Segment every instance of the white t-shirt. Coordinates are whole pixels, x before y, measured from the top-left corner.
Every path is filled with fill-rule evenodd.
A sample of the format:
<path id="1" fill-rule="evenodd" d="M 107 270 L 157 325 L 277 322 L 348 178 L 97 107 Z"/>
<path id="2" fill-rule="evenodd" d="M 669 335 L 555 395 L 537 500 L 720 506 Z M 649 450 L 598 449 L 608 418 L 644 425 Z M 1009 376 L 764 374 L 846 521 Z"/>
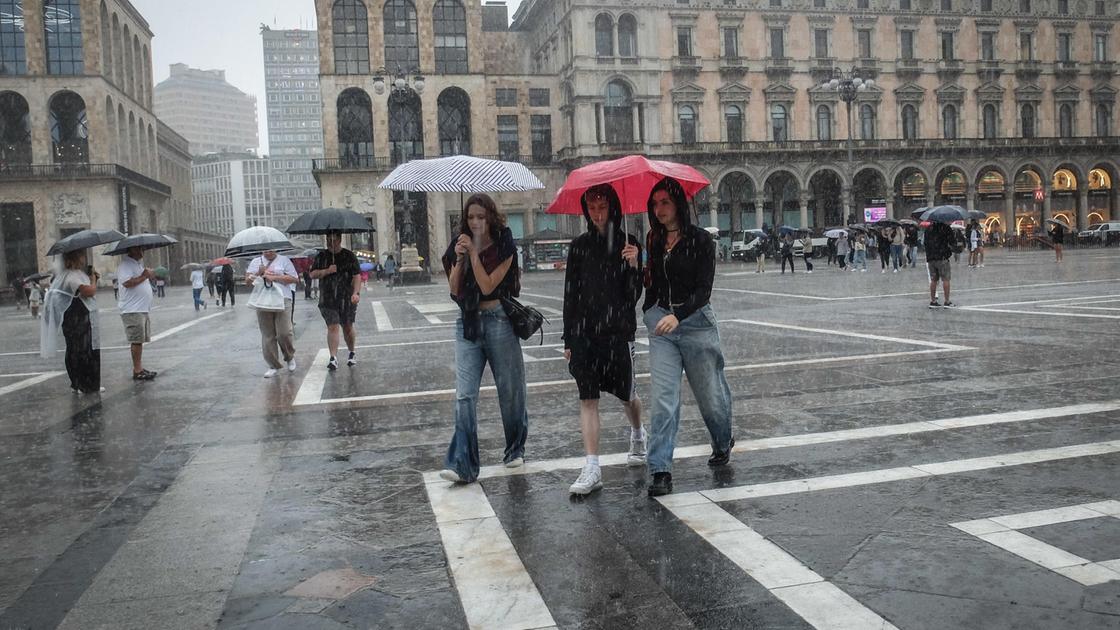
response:
<path id="1" fill-rule="evenodd" d="M 118 306 L 121 314 L 134 313 L 146 313 L 150 312 L 153 299 L 153 290 L 151 284 L 146 280 L 130 288 L 125 285 L 132 280 L 141 276 L 144 271 L 143 263 L 126 255 L 122 257 L 117 272 L 117 277 L 119 284 L 119 295 Z"/>
<path id="2" fill-rule="evenodd" d="M 192 285 L 192 289 L 201 289 L 205 288 L 205 273 L 201 270 L 197 269 L 191 272 L 190 278 Z"/>
<path id="3" fill-rule="evenodd" d="M 247 274 L 262 275 L 267 267 L 268 273 L 276 275 L 284 275 L 293 277 L 298 279 L 299 275 L 290 259 L 281 255 L 277 255 L 274 260 L 270 262 L 262 256 L 255 258 L 248 267 Z M 290 296 L 294 299 L 296 288 L 296 283 L 288 284 L 278 283 L 282 289 L 286 289 Z"/>

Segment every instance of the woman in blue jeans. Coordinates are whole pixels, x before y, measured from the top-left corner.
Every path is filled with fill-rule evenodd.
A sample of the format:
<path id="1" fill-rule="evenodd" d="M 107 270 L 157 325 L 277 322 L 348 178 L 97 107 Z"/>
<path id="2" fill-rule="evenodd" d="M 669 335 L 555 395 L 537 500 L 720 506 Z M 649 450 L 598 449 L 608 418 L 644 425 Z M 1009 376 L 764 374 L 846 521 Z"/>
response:
<path id="1" fill-rule="evenodd" d="M 477 427 L 477 402 L 484 367 L 488 362 L 496 385 L 506 444 L 503 460 L 506 467 L 515 468 L 522 465 L 528 425 L 526 405 L 527 391 L 521 345 L 503 309 L 501 301 L 502 297 L 517 297 L 520 289 L 516 244 L 503 216 L 492 199 L 485 194 L 475 194 L 466 201 L 460 224 L 460 233 L 442 257 L 452 299 L 460 306 L 461 315 L 456 325 L 456 390 L 455 429 L 440 477 L 452 483 L 470 483 L 477 479 L 480 467 Z"/>
<path id="2" fill-rule="evenodd" d="M 715 315 L 709 303 L 715 271 L 715 246 L 709 232 L 691 224 L 687 197 L 679 182 L 666 177 L 653 188 L 647 204 L 651 230 L 647 239 L 649 258 L 646 280 L 646 297 L 643 310 L 650 343 L 651 400 L 650 413 L 651 431 L 648 437 L 647 464 L 653 480 L 647 491 L 651 497 L 672 493 L 672 458 L 680 417 L 682 373 L 686 375 L 703 419 L 710 434 L 713 452 L 708 462 L 711 467 L 728 464 L 733 445 L 731 392 L 724 376 L 724 362 Z"/>

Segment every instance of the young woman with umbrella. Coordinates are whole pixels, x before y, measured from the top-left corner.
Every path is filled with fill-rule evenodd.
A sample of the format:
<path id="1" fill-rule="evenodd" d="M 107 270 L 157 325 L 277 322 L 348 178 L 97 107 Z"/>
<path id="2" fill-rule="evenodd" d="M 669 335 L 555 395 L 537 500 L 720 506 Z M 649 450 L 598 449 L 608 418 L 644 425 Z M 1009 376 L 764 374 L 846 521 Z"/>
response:
<path id="1" fill-rule="evenodd" d="M 713 452 L 708 462 L 711 467 L 728 464 L 734 441 L 732 435 L 732 403 L 730 390 L 724 375 L 724 361 L 715 315 L 709 303 L 714 279 L 714 241 L 706 231 L 691 224 L 688 201 L 684 188 L 673 178 L 665 177 L 653 189 L 646 204 L 651 230 L 648 236 L 649 267 L 646 273 L 646 298 L 643 307 L 645 324 L 649 332 L 651 385 L 650 431 L 647 460 L 653 478 L 648 490 L 650 497 L 672 493 L 672 457 L 680 416 L 682 373 L 688 373 L 690 386 L 710 435 Z"/>

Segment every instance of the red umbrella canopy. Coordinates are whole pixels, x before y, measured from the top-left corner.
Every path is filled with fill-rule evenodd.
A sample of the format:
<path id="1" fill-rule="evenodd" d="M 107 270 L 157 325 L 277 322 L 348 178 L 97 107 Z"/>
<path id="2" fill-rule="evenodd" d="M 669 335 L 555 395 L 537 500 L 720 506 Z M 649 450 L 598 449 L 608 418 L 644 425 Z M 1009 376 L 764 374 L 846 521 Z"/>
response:
<path id="1" fill-rule="evenodd" d="M 691 198 L 711 182 L 697 170 L 687 165 L 665 161 L 650 160 L 642 156 L 634 155 L 614 160 L 597 162 L 575 170 L 571 173 L 546 212 L 553 214 L 563 214 L 578 215 L 583 213 L 579 198 L 591 187 L 601 184 L 611 184 L 619 196 L 624 214 L 644 214 L 647 210 L 647 203 L 651 189 L 665 177 L 672 177 L 680 182 L 687 196 Z"/>

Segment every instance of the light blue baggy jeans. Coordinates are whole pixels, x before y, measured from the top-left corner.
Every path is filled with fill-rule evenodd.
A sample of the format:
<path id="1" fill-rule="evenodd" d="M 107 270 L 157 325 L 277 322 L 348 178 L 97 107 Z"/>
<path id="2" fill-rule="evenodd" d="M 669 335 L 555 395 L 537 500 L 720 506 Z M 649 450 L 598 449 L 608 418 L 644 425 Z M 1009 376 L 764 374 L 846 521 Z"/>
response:
<path id="1" fill-rule="evenodd" d="M 484 367 L 488 362 L 496 384 L 499 407 L 505 434 L 504 463 L 523 456 L 528 427 L 527 390 L 521 345 L 503 309 L 499 308 L 481 312 L 480 333 L 475 341 L 464 339 L 462 318 L 458 320 L 456 326 L 456 398 L 454 435 L 448 449 L 444 468 L 453 470 L 465 481 L 471 482 L 478 478 L 480 462 L 477 432 L 477 404 Z"/>
<path id="2" fill-rule="evenodd" d="M 732 403 L 730 389 L 724 375 L 724 361 L 715 315 L 710 305 L 706 305 L 682 321 L 677 329 L 668 335 L 657 336 L 650 334 L 651 407 L 650 412 L 651 431 L 648 437 L 647 465 L 650 473 L 670 472 L 680 418 L 682 373 L 686 375 L 704 422 L 710 434 L 713 451 L 726 451 L 732 438 Z M 657 305 L 644 313 L 644 323 L 650 332 L 668 312 Z"/>

